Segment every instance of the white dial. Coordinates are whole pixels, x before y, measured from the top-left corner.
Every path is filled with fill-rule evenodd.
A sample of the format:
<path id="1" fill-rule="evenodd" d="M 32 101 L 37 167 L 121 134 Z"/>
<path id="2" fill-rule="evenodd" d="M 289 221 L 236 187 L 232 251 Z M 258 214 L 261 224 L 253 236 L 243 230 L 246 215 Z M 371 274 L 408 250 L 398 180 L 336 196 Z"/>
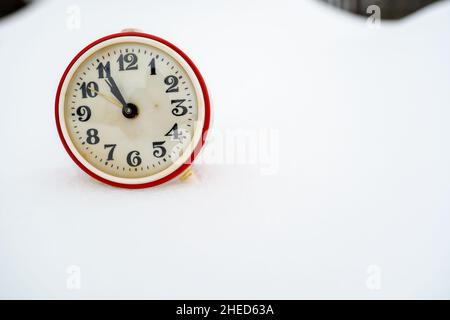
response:
<path id="1" fill-rule="evenodd" d="M 150 39 L 135 37 L 119 37 L 101 43 L 87 50 L 74 64 L 66 78 L 60 97 L 59 113 L 63 133 L 70 149 L 79 161 L 95 174 L 112 181 L 129 184 L 144 183 L 157 180 L 173 172 L 188 159 L 201 138 L 205 115 L 203 95 L 198 81 L 188 63 L 172 49 Z"/>

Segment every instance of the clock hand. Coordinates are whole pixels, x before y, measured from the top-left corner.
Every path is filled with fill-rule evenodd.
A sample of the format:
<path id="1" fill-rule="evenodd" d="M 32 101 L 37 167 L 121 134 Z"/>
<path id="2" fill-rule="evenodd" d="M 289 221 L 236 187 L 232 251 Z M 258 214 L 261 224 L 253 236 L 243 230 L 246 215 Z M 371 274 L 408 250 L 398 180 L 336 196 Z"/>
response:
<path id="1" fill-rule="evenodd" d="M 111 76 L 107 76 L 105 80 L 108 85 L 110 88 L 111 92 L 121 104 L 122 106 L 122 114 L 127 118 L 133 118 L 137 116 L 138 114 L 138 109 L 136 105 L 132 103 L 127 103 L 124 98 L 119 89 L 113 78 Z"/>
<path id="2" fill-rule="evenodd" d="M 127 103 L 121 93 L 114 80 L 111 76 L 108 76 L 105 80 L 108 85 L 110 88 L 111 92 L 121 104 L 123 108 L 125 108 L 127 107 Z"/>
<path id="3" fill-rule="evenodd" d="M 87 88 L 92 92 L 94 92 L 113 104 L 118 107 L 122 109 L 122 105 L 120 104 L 116 101 L 110 97 L 105 95 L 102 93 L 90 87 Z"/>

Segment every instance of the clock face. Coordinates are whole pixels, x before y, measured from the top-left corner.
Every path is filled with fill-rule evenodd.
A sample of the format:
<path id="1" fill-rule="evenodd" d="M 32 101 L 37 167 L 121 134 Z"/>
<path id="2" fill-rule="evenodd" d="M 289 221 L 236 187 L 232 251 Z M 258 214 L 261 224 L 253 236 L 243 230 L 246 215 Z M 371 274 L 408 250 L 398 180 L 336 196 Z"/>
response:
<path id="1" fill-rule="evenodd" d="M 124 186 L 149 186 L 148 183 L 157 182 L 182 172 L 186 167 L 196 148 L 203 143 L 205 129 L 205 112 L 209 124 L 209 109 L 205 111 L 205 100 L 206 88 L 200 84 L 201 77 L 188 59 L 171 47 L 155 39 L 141 36 L 120 35 L 94 44 L 78 57 L 63 78 L 57 104 L 57 116 L 61 129 L 63 141 L 72 157 L 87 172 L 105 182 L 111 182 Z"/>

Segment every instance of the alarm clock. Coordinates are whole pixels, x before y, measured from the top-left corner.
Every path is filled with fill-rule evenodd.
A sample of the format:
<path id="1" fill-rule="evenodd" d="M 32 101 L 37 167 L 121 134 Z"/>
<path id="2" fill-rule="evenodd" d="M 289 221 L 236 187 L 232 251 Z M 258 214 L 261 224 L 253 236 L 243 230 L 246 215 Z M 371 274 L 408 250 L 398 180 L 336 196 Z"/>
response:
<path id="1" fill-rule="evenodd" d="M 198 69 L 187 55 L 173 44 L 161 38 L 141 32 L 127 31 L 106 36 L 90 44 L 78 53 L 65 70 L 58 86 L 55 102 L 55 114 L 57 129 L 64 148 L 72 159 L 81 169 L 92 177 L 104 183 L 117 187 L 130 188 L 142 188 L 155 186 L 169 181 L 188 172 L 189 168 L 205 142 L 210 123 L 210 102 L 206 85 Z"/>

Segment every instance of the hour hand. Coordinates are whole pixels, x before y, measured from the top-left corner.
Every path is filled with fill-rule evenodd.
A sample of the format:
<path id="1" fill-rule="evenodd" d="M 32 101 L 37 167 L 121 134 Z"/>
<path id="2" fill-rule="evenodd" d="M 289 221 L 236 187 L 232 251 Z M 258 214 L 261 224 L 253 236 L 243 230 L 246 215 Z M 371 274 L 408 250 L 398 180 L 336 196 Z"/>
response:
<path id="1" fill-rule="evenodd" d="M 108 85 L 110 88 L 111 92 L 122 105 L 124 107 L 128 106 L 118 87 L 114 80 L 111 76 L 110 76 L 105 79 L 105 80 Z"/>

